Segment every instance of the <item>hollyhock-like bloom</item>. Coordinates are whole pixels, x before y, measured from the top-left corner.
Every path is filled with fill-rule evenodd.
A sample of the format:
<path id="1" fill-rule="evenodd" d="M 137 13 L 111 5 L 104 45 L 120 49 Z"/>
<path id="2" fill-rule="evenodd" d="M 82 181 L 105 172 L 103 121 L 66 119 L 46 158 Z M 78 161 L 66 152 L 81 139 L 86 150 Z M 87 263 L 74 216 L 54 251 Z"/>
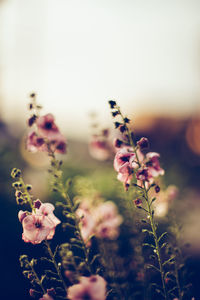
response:
<path id="1" fill-rule="evenodd" d="M 106 298 L 106 282 L 101 276 L 97 275 L 93 275 L 89 277 L 80 277 L 80 282 L 68 288 L 68 291 L 67 298 L 71 300 L 81 300 L 85 299 L 96 300 L 105 300 Z"/>
<path id="2" fill-rule="evenodd" d="M 19 218 L 22 222 L 23 230 L 22 238 L 25 242 L 29 242 L 33 244 L 38 244 L 42 242 L 44 240 L 52 239 L 54 235 L 55 231 L 55 225 L 50 219 L 50 218 L 44 215 L 29 214 L 22 218 L 22 210 L 20 214 L 19 212 Z"/>
<path id="3" fill-rule="evenodd" d="M 155 152 L 150 152 L 146 154 L 146 165 L 148 168 L 149 175 L 150 173 L 152 177 L 156 177 L 160 175 L 164 175 L 164 171 L 160 166 L 159 160 L 160 154 Z"/>
<path id="4" fill-rule="evenodd" d="M 114 239 L 118 237 L 119 233 L 119 227 L 121 224 L 123 220 L 121 216 L 118 213 L 116 205 L 111 201 L 106 201 L 98 206 L 94 211 L 94 216 L 96 220 L 95 235 L 100 238 L 105 238 Z"/>
<path id="5" fill-rule="evenodd" d="M 45 138 L 46 138 L 49 140 L 53 140 L 57 138 L 57 134 L 58 136 L 60 134 L 59 130 L 54 121 L 54 117 L 52 114 L 48 114 L 37 118 L 36 125 L 37 123 L 38 131 L 39 135 L 40 135 Z"/>
<path id="6" fill-rule="evenodd" d="M 118 173 L 117 179 L 122 182 L 123 182 L 125 186 L 129 185 L 132 178 L 133 171 L 138 165 L 135 160 L 136 160 L 136 156 L 131 147 L 124 146 L 117 151 L 114 160 L 114 168 Z"/>
<path id="7" fill-rule="evenodd" d="M 40 203 L 42 204 L 38 207 L 40 208 L 36 208 L 36 215 L 42 215 L 48 217 L 50 221 L 54 224 L 55 227 L 62 222 L 55 216 L 53 212 L 55 209 L 54 205 L 50 203 Z"/>
<path id="8" fill-rule="evenodd" d="M 121 148 L 116 152 L 116 154 L 114 160 L 114 169 L 118 172 L 119 172 L 123 173 L 125 169 L 126 169 L 128 165 L 131 169 L 137 167 L 137 165 L 134 161 L 136 157 L 134 152 L 132 151 L 134 150 L 130 147 L 125 146 Z"/>
<path id="9" fill-rule="evenodd" d="M 91 156 L 96 159 L 99 160 L 103 161 L 109 159 L 112 153 L 110 145 L 109 146 L 108 141 L 105 140 L 101 140 L 97 138 L 93 138 L 89 145 L 89 151 Z"/>
<path id="10" fill-rule="evenodd" d="M 34 153 L 38 151 L 46 151 L 47 149 L 45 143 L 44 145 L 44 140 L 43 138 L 38 136 L 34 131 L 33 131 L 29 133 L 27 139 L 26 146 L 27 150 Z"/>

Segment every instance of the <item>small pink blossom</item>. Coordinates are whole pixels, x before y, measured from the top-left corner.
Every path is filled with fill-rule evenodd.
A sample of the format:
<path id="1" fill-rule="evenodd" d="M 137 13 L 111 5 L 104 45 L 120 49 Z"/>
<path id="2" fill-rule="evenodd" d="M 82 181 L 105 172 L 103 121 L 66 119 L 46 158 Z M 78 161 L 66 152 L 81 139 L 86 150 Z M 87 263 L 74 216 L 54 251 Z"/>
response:
<path id="1" fill-rule="evenodd" d="M 136 174 L 136 176 L 137 180 L 142 181 L 150 181 L 148 180 L 152 178 L 151 173 L 150 173 L 148 168 L 144 167 L 140 167 L 142 168 L 139 168 Z"/>
<path id="2" fill-rule="evenodd" d="M 160 154 L 155 152 L 150 152 L 146 154 L 146 165 L 148 168 L 148 170 L 152 177 L 156 177 L 160 175 L 164 175 L 164 171 L 160 166 L 159 160 Z"/>
<path id="3" fill-rule="evenodd" d="M 43 138 L 38 136 L 34 131 L 33 131 L 28 134 L 28 135 L 26 144 L 27 150 L 34 153 L 38 151 L 46 151 L 47 149 L 45 143 L 44 145 L 44 140 Z"/>
<path id="4" fill-rule="evenodd" d="M 58 136 L 60 134 L 59 130 L 54 121 L 54 117 L 52 114 L 48 114 L 37 118 L 36 122 L 38 129 L 38 133 L 43 137 L 48 139 L 49 140 L 53 140 L 57 138 L 57 134 Z"/>
<path id="5" fill-rule="evenodd" d="M 55 216 L 53 212 L 55 209 L 54 205 L 50 203 L 41 203 L 40 207 L 38 208 L 36 208 L 36 215 L 43 215 L 49 218 L 49 220 L 53 223 L 55 227 L 59 224 L 61 223 L 59 219 Z"/>
<path id="6" fill-rule="evenodd" d="M 55 231 L 55 225 L 48 217 L 43 215 L 30 214 L 25 217 L 22 220 L 23 231 L 22 238 L 25 242 L 29 242 L 33 244 L 38 244 L 47 239 L 52 239 L 54 235 Z"/>
<path id="7" fill-rule="evenodd" d="M 136 156 L 131 147 L 124 146 L 117 151 L 114 160 L 114 169 L 118 172 L 117 179 L 122 182 L 123 182 L 127 190 L 127 186 L 130 184 L 132 177 L 133 171 L 138 165 L 136 162 Z"/>
<path id="8" fill-rule="evenodd" d="M 124 166 L 129 166 L 131 168 L 137 167 L 137 165 L 138 164 L 134 163 L 135 155 L 135 153 L 134 153 L 132 148 L 130 147 L 125 146 L 121 148 L 116 152 L 116 154 L 114 160 L 114 168 L 117 172 L 121 172 L 123 173 Z"/>
<path id="9" fill-rule="evenodd" d="M 80 277 L 80 282 L 68 288 L 68 296 L 67 294 L 68 299 L 73 300 L 82 300 L 88 298 L 86 299 L 95 300 L 105 300 L 106 298 L 106 282 L 101 276 L 97 275 L 93 275 L 89 277 Z"/>

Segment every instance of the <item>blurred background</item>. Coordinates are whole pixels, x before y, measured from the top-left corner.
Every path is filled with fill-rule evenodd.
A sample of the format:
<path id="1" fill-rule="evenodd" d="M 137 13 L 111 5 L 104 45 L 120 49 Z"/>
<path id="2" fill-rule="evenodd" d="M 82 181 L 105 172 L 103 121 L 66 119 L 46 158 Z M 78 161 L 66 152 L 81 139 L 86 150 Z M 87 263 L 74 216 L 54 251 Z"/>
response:
<path id="1" fill-rule="evenodd" d="M 107 101 L 111 99 L 117 100 L 123 111 L 132 121 L 137 137 L 146 136 L 150 139 L 150 150 L 160 152 L 162 164 L 166 171 L 165 184 L 176 184 L 180 192 L 176 205 L 176 211 L 183 228 L 182 239 L 191 243 L 190 252 L 193 258 L 191 262 L 199 272 L 200 230 L 200 68 L 200 2 L 196 0 L 125 0 L 95 0 L 0 0 L 0 146 L 1 160 L 0 181 L 1 207 L 1 268 L 5 270 L 2 278 L 4 299 L 11 299 L 17 296 L 21 299 L 27 299 L 26 282 L 20 272 L 18 257 L 24 248 L 24 244 L 21 240 L 21 226 L 18 222 L 14 194 L 11 188 L 10 171 L 14 166 L 23 169 L 28 182 L 34 185 L 34 194 L 47 201 L 48 193 L 47 177 L 43 170 L 47 168 L 48 162 L 44 156 L 29 154 L 24 150 L 24 137 L 27 132 L 26 123 L 28 116 L 28 97 L 31 92 L 36 92 L 38 101 L 44 108 L 43 113 L 51 112 L 56 116 L 56 121 L 68 139 L 69 149 L 65 164 L 66 171 L 69 176 L 101 173 L 102 178 L 104 170 L 112 169 L 112 162 L 99 162 L 89 155 L 88 144 L 92 135 L 90 113 L 97 112 L 97 118 L 101 128 L 112 128 L 112 121 Z"/>

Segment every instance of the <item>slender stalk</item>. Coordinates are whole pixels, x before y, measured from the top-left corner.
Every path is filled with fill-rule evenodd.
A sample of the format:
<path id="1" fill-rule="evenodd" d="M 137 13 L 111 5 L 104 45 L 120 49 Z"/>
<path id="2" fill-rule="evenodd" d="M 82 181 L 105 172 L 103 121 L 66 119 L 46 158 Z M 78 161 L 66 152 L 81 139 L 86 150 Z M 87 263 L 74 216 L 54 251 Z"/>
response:
<path id="1" fill-rule="evenodd" d="M 83 239 L 80 228 L 79 222 L 75 213 L 73 201 L 72 201 L 67 192 L 65 187 L 64 187 L 62 179 L 62 175 L 58 177 L 57 176 L 58 190 L 61 195 L 66 201 L 67 205 L 70 207 L 70 211 L 73 215 L 76 229 L 77 234 L 78 232 L 78 237 L 81 242 L 82 246 L 82 249 L 84 253 L 85 259 L 86 264 L 90 273 L 92 273 L 92 269 L 90 264 L 89 261 L 89 255 L 88 250 Z M 56 159 L 54 152 L 48 146 L 49 156 L 51 157 L 52 161 L 52 166 L 54 166 L 55 171 L 60 171 L 58 162 Z"/>
<path id="2" fill-rule="evenodd" d="M 177 263 L 175 259 L 174 269 L 175 267 L 175 274 L 176 282 L 178 290 L 178 299 L 181 300 L 182 300 L 182 295 L 181 290 L 179 277 Z"/>
<path id="3" fill-rule="evenodd" d="M 43 286 L 41 281 L 38 276 L 32 264 L 33 263 L 29 263 L 30 268 L 31 266 L 32 273 L 33 273 L 37 283 L 40 287 L 44 295 L 46 292 Z"/>
<path id="4" fill-rule="evenodd" d="M 161 276 L 162 284 L 163 289 L 165 298 L 166 300 L 168 299 L 168 295 L 165 283 L 164 274 L 164 270 L 162 265 L 162 261 L 160 252 L 160 248 L 156 231 L 156 227 L 153 216 L 153 211 L 152 211 L 149 199 L 147 190 L 146 189 L 145 182 L 143 182 L 144 187 L 145 197 L 147 204 L 148 212 L 150 220 L 150 223 L 152 230 L 154 238 L 156 250 L 156 254 L 158 259 L 159 267 Z"/>
<path id="5" fill-rule="evenodd" d="M 48 241 L 46 240 L 45 239 L 45 244 L 47 248 L 49 255 L 51 258 L 55 268 L 60 279 L 61 280 L 65 290 L 67 289 L 67 287 L 64 280 L 59 267 L 58 266 L 53 253 L 50 246 Z"/>
<path id="6" fill-rule="evenodd" d="M 23 195 L 24 193 L 27 198 L 29 204 L 33 212 L 34 210 L 35 212 L 35 209 L 33 205 L 33 202 L 29 193 L 28 192 L 25 184 L 22 177 L 20 176 L 19 180 L 22 185 L 23 191 Z"/>
<path id="7" fill-rule="evenodd" d="M 156 231 L 156 226 L 154 222 L 153 213 L 148 195 L 148 192 L 145 185 L 145 181 L 143 181 L 143 185 L 144 197 L 147 203 L 147 210 L 143 208 L 143 210 L 147 212 L 149 216 L 150 220 L 150 223 L 153 234 L 154 240 L 155 242 L 156 252 L 158 260 L 161 277 L 163 290 L 164 292 L 165 299 L 168 300 L 168 295 L 165 283 L 164 277 L 164 273 L 161 256 L 160 252 L 160 248 Z M 122 113 L 119 106 L 117 106 L 117 111 L 118 109 L 119 114 L 123 120 L 128 136 L 128 140 L 129 144 L 133 147 L 133 150 L 136 156 L 136 162 L 140 168 L 141 166 L 141 165 L 137 152 L 137 147 L 136 147 L 132 137 L 132 135 L 125 121 L 124 115 Z"/>

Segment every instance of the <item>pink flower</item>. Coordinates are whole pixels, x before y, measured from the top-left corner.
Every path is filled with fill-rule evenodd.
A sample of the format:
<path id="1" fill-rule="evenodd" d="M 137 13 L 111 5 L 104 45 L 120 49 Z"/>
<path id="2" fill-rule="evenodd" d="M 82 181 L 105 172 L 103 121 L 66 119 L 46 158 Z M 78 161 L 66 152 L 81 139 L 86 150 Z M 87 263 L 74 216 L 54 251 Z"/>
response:
<path id="1" fill-rule="evenodd" d="M 132 168 L 138 167 L 137 166 L 137 165 L 134 161 L 135 157 L 135 153 L 134 153 L 132 148 L 130 147 L 125 146 L 121 148 L 116 152 L 116 154 L 114 160 L 114 168 L 117 172 L 124 173 L 125 169 L 127 169 L 127 167 Z"/>
<path id="2" fill-rule="evenodd" d="M 136 160 L 136 156 L 131 147 L 130 147 L 125 146 L 120 149 L 117 152 L 114 159 L 114 168 L 118 173 L 117 179 L 122 182 L 123 182 L 126 188 L 129 185 L 132 178 L 133 171 L 138 165 L 135 160 Z"/>
<path id="3" fill-rule="evenodd" d="M 41 300 L 55 300 L 50 296 L 49 296 L 47 292 L 46 294 L 44 294 L 42 298 L 38 299 Z"/>
<path id="4" fill-rule="evenodd" d="M 156 177 L 160 175 L 164 175 L 164 171 L 160 166 L 159 160 L 160 154 L 155 152 L 149 152 L 148 154 L 147 152 L 146 159 L 146 165 L 148 168 L 148 170 L 152 177 Z"/>
<path id="5" fill-rule="evenodd" d="M 81 300 L 85 299 L 96 300 L 105 300 L 106 298 L 106 282 L 101 276 L 97 275 L 93 275 L 89 277 L 80 277 L 80 282 L 68 288 L 68 293 L 67 298 L 71 300 Z"/>
<path id="6" fill-rule="evenodd" d="M 103 161 L 109 159 L 111 154 L 111 150 L 107 142 L 106 141 L 96 140 L 92 140 L 89 146 L 89 151 L 91 156 L 96 159 L 99 160 Z"/>
<path id="7" fill-rule="evenodd" d="M 148 168 L 144 167 L 140 168 L 139 168 L 136 174 L 136 176 L 137 180 L 142 181 L 149 181 L 150 178 L 152 178 L 151 173 L 150 173 Z"/>
<path id="8" fill-rule="evenodd" d="M 98 206 L 94 212 L 94 215 L 96 220 L 95 235 L 100 238 L 105 238 L 114 239 L 118 237 L 119 233 L 119 227 L 121 224 L 123 220 L 121 216 L 118 213 L 116 205 L 112 202 L 110 201 L 106 201 Z"/>
<path id="9" fill-rule="evenodd" d="M 45 143 L 44 145 L 44 140 L 43 138 L 38 136 L 34 131 L 33 131 L 28 134 L 28 135 L 26 144 L 27 150 L 34 153 L 38 151 L 46 151 L 47 149 Z"/>
<path id="10" fill-rule="evenodd" d="M 38 129 L 39 134 L 43 137 L 48 139 L 49 140 L 53 140 L 57 138 L 58 137 L 56 136 L 60 134 L 59 130 L 54 121 L 54 117 L 52 114 L 48 114 L 37 118 L 36 122 Z"/>
<path id="11" fill-rule="evenodd" d="M 23 218 L 19 218 L 22 220 L 23 231 L 22 238 L 25 242 L 29 242 L 33 244 L 38 244 L 47 239 L 52 239 L 55 232 L 55 224 L 48 217 L 43 215 L 29 214 Z M 21 217 L 22 213 L 20 213 Z"/>
<path id="12" fill-rule="evenodd" d="M 168 200 L 173 200 L 178 197 L 179 192 L 178 188 L 174 185 L 169 185 L 167 188 L 166 192 L 168 197 Z"/>
<path id="13" fill-rule="evenodd" d="M 90 236 L 94 233 L 95 223 L 95 221 L 93 216 L 91 212 L 87 209 L 81 206 L 76 210 L 76 214 L 80 219 L 80 227 L 82 236 L 84 241 L 86 242 Z"/>
<path id="14" fill-rule="evenodd" d="M 54 224 L 55 227 L 62 222 L 55 216 L 53 212 L 55 209 L 54 205 L 50 203 L 41 203 L 40 207 L 38 208 L 36 208 L 36 215 L 42 215 L 48 217 L 50 221 Z"/>

